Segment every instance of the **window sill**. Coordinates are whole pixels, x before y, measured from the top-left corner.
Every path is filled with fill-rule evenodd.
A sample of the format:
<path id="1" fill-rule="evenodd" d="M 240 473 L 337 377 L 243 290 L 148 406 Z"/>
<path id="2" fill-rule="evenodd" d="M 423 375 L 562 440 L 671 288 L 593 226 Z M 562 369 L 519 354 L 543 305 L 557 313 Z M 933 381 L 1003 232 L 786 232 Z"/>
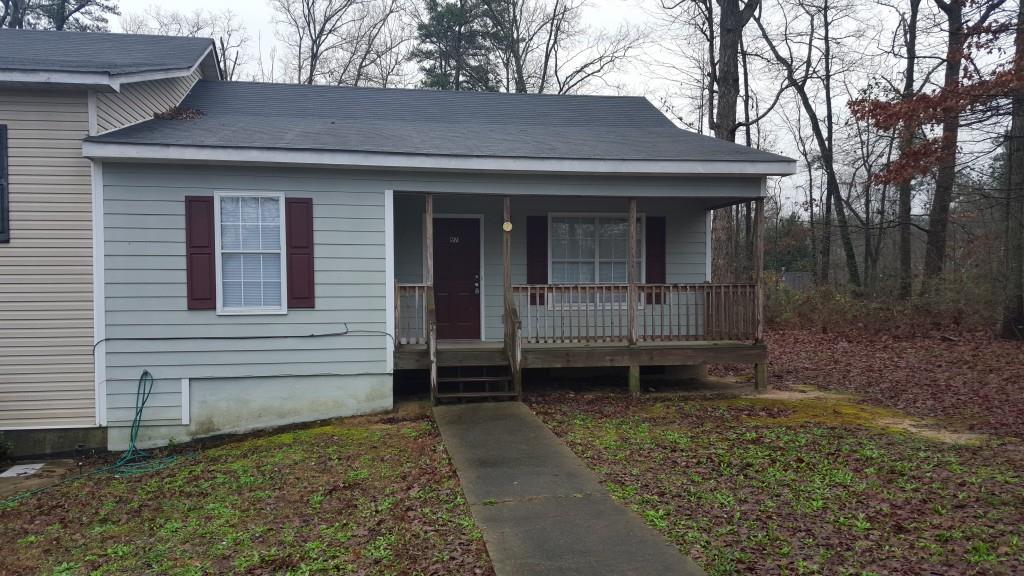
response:
<path id="1" fill-rule="evenodd" d="M 219 316 L 243 316 L 266 315 L 285 315 L 288 313 L 288 309 L 273 310 L 263 309 L 225 309 L 223 310 L 217 310 L 216 314 Z"/>

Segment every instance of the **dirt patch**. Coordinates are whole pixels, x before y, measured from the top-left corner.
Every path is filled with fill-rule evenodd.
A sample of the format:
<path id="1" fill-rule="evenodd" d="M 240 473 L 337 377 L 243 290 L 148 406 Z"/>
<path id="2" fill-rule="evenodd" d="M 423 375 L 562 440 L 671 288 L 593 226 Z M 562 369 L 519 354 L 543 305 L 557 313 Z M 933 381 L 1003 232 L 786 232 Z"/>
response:
<path id="1" fill-rule="evenodd" d="M 33 474 L 23 476 L 0 478 L 0 500 L 4 500 L 18 493 L 47 487 L 55 484 L 67 475 L 73 473 L 76 468 L 75 462 L 71 460 L 51 460 L 45 462 L 43 467 Z M 30 464 L 29 460 L 18 464 Z"/>
<path id="2" fill-rule="evenodd" d="M 909 416 L 897 410 L 882 408 L 861 402 L 856 396 L 823 391 L 805 385 L 792 387 L 786 390 L 772 390 L 742 398 L 743 402 L 776 406 L 790 409 L 786 415 L 769 419 L 773 424 L 794 425 L 805 423 L 858 425 L 884 430 L 905 432 L 941 442 L 953 444 L 978 444 L 988 437 L 982 434 L 945 429 L 937 422 Z"/>

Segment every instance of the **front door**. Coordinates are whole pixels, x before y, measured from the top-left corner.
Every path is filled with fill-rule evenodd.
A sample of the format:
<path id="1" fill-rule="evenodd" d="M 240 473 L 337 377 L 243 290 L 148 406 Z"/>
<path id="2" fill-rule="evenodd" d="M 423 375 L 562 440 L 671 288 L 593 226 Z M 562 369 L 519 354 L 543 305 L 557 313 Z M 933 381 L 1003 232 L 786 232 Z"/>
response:
<path id="1" fill-rule="evenodd" d="M 434 223 L 434 285 L 438 339 L 480 339 L 481 334 L 480 313 L 480 287 L 481 283 L 480 268 L 480 221 L 476 218 L 435 218 Z"/>

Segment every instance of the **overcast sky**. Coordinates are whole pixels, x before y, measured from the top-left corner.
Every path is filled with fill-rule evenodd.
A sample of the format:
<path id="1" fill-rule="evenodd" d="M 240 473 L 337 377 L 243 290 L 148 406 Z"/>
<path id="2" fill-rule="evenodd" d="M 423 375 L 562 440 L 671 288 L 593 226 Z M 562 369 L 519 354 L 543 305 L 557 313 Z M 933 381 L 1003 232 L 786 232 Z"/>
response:
<path id="1" fill-rule="evenodd" d="M 149 0 L 119 0 L 122 13 L 143 13 L 151 6 L 158 5 L 167 10 L 174 10 L 187 13 L 199 9 L 218 12 L 228 8 L 239 15 L 244 22 L 254 44 L 259 39 L 265 54 L 276 41 L 274 34 L 273 15 L 269 0 L 176 0 L 172 3 Z M 624 23 L 641 24 L 647 21 L 649 17 L 641 7 L 640 0 L 590 0 L 583 16 L 588 26 L 599 29 L 614 29 Z M 120 32 L 120 23 L 115 16 L 112 28 Z"/>

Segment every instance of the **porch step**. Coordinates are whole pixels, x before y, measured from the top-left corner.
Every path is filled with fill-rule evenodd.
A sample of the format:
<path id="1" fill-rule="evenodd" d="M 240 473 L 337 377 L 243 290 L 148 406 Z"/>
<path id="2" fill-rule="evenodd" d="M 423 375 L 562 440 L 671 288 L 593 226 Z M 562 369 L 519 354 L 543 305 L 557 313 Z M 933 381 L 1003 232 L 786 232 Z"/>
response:
<path id="1" fill-rule="evenodd" d="M 507 366 L 508 360 L 503 347 L 473 348 L 451 348 L 441 345 L 437 351 L 438 367 L 500 367 Z"/>
<path id="2" fill-rule="evenodd" d="M 515 393 L 510 372 L 507 365 L 498 366 L 488 365 L 480 366 L 438 366 L 438 388 L 437 399 L 444 400 L 478 398 L 490 398 L 514 397 Z"/>

